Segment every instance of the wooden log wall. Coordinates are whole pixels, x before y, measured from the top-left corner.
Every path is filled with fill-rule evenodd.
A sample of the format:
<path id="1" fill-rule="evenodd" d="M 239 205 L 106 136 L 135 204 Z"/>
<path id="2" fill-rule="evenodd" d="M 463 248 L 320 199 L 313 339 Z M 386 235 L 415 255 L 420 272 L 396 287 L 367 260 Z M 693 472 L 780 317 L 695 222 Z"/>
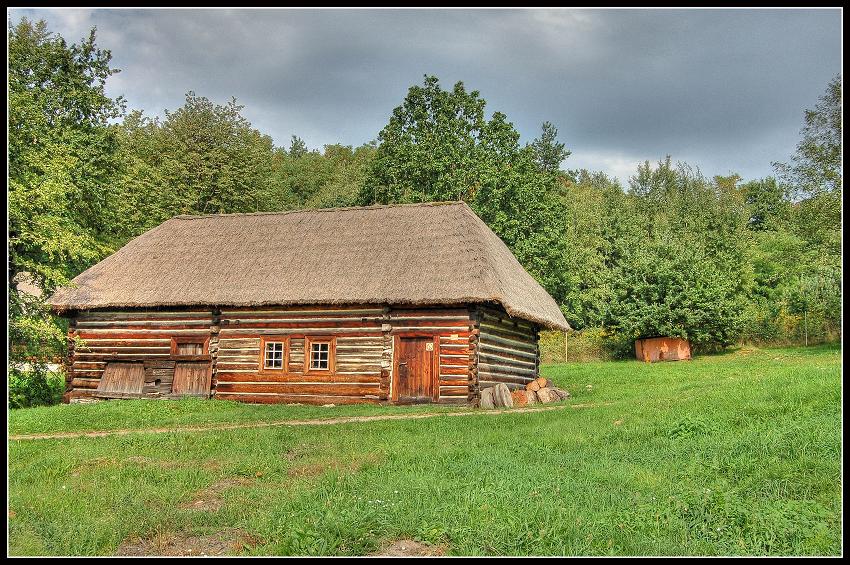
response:
<path id="1" fill-rule="evenodd" d="M 142 361 L 146 364 L 143 396 L 154 397 L 170 394 L 170 389 L 174 366 L 173 362 L 161 364 L 170 358 L 172 337 L 197 337 L 201 342 L 210 337 L 213 317 L 209 310 L 165 311 L 104 311 L 78 312 L 72 322 L 68 338 L 77 337 L 83 340 L 83 344 L 73 347 L 69 344 L 69 370 L 67 375 L 71 389 L 66 395 L 66 401 L 91 399 L 100 382 L 106 363 L 110 360 Z"/>
<path id="2" fill-rule="evenodd" d="M 478 385 L 481 389 L 503 383 L 513 390 L 522 388 L 539 375 L 539 366 L 538 327 L 529 322 L 512 318 L 502 309 L 481 307 L 477 312 L 480 317 L 477 350 L 477 371 Z"/>
<path id="3" fill-rule="evenodd" d="M 513 389 L 522 387 L 538 375 L 539 361 L 536 325 L 511 318 L 501 309 L 490 307 L 431 308 L 371 307 L 316 307 L 148 311 L 106 311 L 82 312 L 72 319 L 69 330 L 68 399 L 73 401 L 92 397 L 108 360 L 144 360 L 145 364 L 144 398 L 170 398 L 176 361 L 171 352 L 171 338 L 195 338 L 208 343 L 211 372 L 211 395 L 217 398 L 257 403 L 294 403 L 343 404 L 363 402 L 384 402 L 392 398 L 394 337 L 401 335 L 435 337 L 436 402 L 478 405 L 482 389 L 503 382 Z M 334 341 L 329 371 L 310 371 L 307 344 L 310 339 L 330 338 Z M 263 337 L 279 337 L 286 342 L 284 370 L 263 370 L 261 346 Z M 77 336 L 85 342 L 81 347 L 73 344 Z"/>
<path id="4" fill-rule="evenodd" d="M 472 329 L 469 308 L 461 308 L 394 308 L 390 310 L 384 328 L 390 336 L 388 343 L 391 352 L 393 335 L 414 334 L 437 337 L 436 347 L 434 353 L 437 357 L 437 403 L 467 404 L 469 393 L 470 357 L 469 340 Z M 389 353 L 389 367 L 392 367 L 392 357 Z"/>
<path id="5" fill-rule="evenodd" d="M 387 391 L 382 387 L 382 361 L 384 350 L 382 327 L 384 311 L 379 307 L 294 307 L 290 308 L 222 309 L 216 366 L 216 398 L 262 403 L 344 404 L 385 400 Z M 309 354 L 306 350 L 306 341 L 311 337 L 333 337 L 335 344 L 334 365 L 327 371 L 308 371 Z M 263 336 L 288 338 L 286 370 L 262 370 L 261 365 L 261 340 Z"/>

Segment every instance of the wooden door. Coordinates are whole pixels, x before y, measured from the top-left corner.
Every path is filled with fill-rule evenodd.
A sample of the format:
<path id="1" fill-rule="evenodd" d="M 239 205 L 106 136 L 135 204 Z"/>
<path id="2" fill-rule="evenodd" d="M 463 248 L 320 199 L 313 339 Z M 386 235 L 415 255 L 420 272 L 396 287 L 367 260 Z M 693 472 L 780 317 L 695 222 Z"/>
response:
<path id="1" fill-rule="evenodd" d="M 395 384 L 393 392 L 393 400 L 402 403 L 416 403 L 431 402 L 435 397 L 434 374 L 434 338 L 420 337 L 398 337 L 395 355 Z"/>
<path id="2" fill-rule="evenodd" d="M 211 371 L 209 362 L 176 362 L 174 376 L 172 387 L 172 394 L 180 396 L 185 395 L 208 397 L 210 393 L 211 383 Z"/>
<path id="3" fill-rule="evenodd" d="M 109 398 L 140 398 L 144 385 L 144 367 L 142 362 L 115 362 L 109 361 L 106 366 L 94 395 L 98 397 Z"/>

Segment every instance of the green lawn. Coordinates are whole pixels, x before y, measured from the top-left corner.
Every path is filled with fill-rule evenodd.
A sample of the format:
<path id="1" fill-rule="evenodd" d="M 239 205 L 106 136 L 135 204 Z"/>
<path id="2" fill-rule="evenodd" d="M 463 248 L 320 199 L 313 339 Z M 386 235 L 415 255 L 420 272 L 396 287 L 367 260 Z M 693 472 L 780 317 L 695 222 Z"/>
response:
<path id="1" fill-rule="evenodd" d="M 143 434 L 58 440 L 12 441 L 9 446 L 9 554 L 110 555 L 126 540 L 165 540 L 177 536 L 205 536 L 224 532 L 242 541 L 239 552 L 258 555 L 369 554 L 389 540 L 411 538 L 457 555 L 610 555 L 841 554 L 841 416 L 840 349 L 833 347 L 745 350 L 685 362 L 648 365 L 636 362 L 545 365 L 543 373 L 574 394 L 570 402 L 593 406 L 545 412 L 355 423 L 327 426 L 262 428 L 196 433 Z M 12 411 L 9 424 L 13 433 L 103 429 L 413 412 L 434 408 L 370 407 L 245 406 L 222 402 L 125 402 Z"/>

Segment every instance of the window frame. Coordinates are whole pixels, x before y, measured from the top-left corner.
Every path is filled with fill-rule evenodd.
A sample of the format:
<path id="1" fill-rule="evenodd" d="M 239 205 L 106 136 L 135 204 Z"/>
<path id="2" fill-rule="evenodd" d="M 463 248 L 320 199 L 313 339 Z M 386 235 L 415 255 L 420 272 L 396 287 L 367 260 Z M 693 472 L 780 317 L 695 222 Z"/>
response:
<path id="1" fill-rule="evenodd" d="M 308 336 L 304 337 L 305 341 L 304 355 L 305 355 L 304 374 L 325 374 L 334 373 L 336 369 L 335 358 L 335 350 L 336 336 Z M 313 343 L 328 343 L 328 367 L 324 369 L 312 367 L 312 347 Z"/>
<path id="2" fill-rule="evenodd" d="M 289 336 L 273 335 L 269 335 L 260 337 L 259 362 L 259 373 L 269 373 L 278 374 L 288 372 L 288 360 L 290 349 Z M 282 357 L 282 364 L 280 368 L 265 367 L 266 355 L 265 357 L 267 343 L 279 343 L 283 344 Z"/>

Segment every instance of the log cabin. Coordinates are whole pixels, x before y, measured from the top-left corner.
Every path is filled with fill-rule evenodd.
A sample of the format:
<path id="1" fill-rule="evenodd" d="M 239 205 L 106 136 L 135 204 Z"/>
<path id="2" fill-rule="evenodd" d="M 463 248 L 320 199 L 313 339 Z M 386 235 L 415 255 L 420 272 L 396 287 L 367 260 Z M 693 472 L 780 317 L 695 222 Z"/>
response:
<path id="1" fill-rule="evenodd" d="M 48 300 L 54 312 L 69 319 L 66 403 L 112 398 L 170 398 L 193 396 L 258 403 L 456 403 L 478 405 L 482 389 L 501 383 L 518 389 L 538 376 L 540 360 L 538 339 L 541 328 L 568 330 L 568 324 L 554 299 L 528 274 L 497 235 L 462 201 L 262 213 L 177 216 L 142 234 L 56 291 Z"/>

